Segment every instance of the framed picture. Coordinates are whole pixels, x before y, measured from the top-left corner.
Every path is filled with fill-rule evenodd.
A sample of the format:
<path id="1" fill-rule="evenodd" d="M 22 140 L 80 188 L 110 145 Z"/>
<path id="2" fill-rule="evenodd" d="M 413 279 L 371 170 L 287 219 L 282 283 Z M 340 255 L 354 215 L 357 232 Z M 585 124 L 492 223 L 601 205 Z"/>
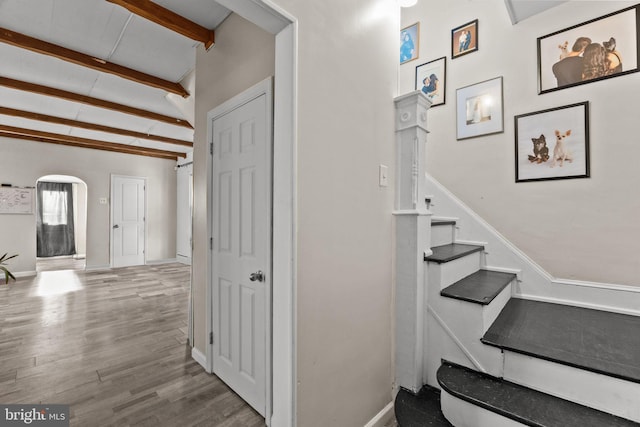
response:
<path id="1" fill-rule="evenodd" d="M 400 65 L 413 60 L 418 59 L 419 47 L 419 22 L 402 29 L 400 33 Z"/>
<path id="2" fill-rule="evenodd" d="M 504 131 L 503 110 L 503 78 L 501 76 L 496 78 L 458 89 L 456 93 L 457 140 L 465 139 L 485 135 L 499 133 Z"/>
<path id="3" fill-rule="evenodd" d="M 589 126 L 588 122 L 589 110 L 588 101 L 569 105 L 515 116 L 515 166 L 516 182 L 579 178 L 589 177 Z"/>
<path id="4" fill-rule="evenodd" d="M 416 67 L 415 84 L 415 89 L 420 90 L 424 93 L 432 103 L 432 107 L 445 104 L 446 86 L 446 56 L 438 59 L 425 63 Z"/>
<path id="5" fill-rule="evenodd" d="M 540 94 L 565 88 L 637 72 L 640 53 L 639 35 L 640 31 L 640 4 L 631 7 L 537 38 L 538 72 L 538 85 Z"/>
<path id="6" fill-rule="evenodd" d="M 470 22 L 451 30 L 451 57 L 454 59 L 464 55 L 478 50 L 478 19 Z"/>

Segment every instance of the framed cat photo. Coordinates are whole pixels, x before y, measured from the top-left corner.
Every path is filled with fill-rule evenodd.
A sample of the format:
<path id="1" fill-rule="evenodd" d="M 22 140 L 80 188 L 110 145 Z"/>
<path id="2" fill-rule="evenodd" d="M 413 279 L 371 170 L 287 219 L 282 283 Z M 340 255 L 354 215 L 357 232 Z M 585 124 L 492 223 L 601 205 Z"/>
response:
<path id="1" fill-rule="evenodd" d="M 589 105 L 587 101 L 578 103 L 515 116 L 515 179 L 516 183 L 522 182 L 579 178 L 586 178 L 590 177 L 589 144 Z"/>
<path id="2" fill-rule="evenodd" d="M 423 64 L 416 67 L 415 82 L 415 89 L 423 92 L 432 103 L 431 107 L 445 104 L 446 84 L 446 56 Z"/>
<path id="3" fill-rule="evenodd" d="M 537 39 L 538 79 L 538 89 L 540 94 L 637 72 L 640 53 L 640 3 L 633 6 L 560 30 Z"/>

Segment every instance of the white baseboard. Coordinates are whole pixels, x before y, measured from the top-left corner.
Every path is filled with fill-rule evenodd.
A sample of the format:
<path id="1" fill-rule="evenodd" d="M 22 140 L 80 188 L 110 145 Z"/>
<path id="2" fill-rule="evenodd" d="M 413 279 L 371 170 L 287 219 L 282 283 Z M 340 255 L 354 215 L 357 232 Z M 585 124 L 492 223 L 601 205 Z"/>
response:
<path id="1" fill-rule="evenodd" d="M 394 417 L 394 404 L 392 400 L 377 414 L 363 427 L 382 427 Z"/>
<path id="2" fill-rule="evenodd" d="M 29 277 L 36 276 L 38 272 L 34 271 L 25 271 L 23 272 L 13 272 L 13 274 L 16 278 Z"/>
<path id="3" fill-rule="evenodd" d="M 177 262 L 188 265 L 191 265 L 192 261 L 191 262 L 191 257 L 186 256 L 178 254 L 176 258 Z"/>
<path id="4" fill-rule="evenodd" d="M 207 365 L 206 355 L 204 354 L 195 347 L 193 347 L 191 353 L 192 358 L 202 366 L 205 370 L 205 371 L 209 372 Z"/>

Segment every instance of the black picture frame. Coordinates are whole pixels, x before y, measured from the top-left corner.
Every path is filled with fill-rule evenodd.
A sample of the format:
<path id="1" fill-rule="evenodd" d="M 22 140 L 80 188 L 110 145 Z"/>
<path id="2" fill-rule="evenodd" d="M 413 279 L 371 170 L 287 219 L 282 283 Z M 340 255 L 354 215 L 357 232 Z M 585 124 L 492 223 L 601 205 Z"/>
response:
<path id="1" fill-rule="evenodd" d="M 537 38 L 538 93 L 541 94 L 638 72 L 640 54 L 640 4 L 632 6 Z M 605 49 L 605 41 L 608 46 L 614 38 L 614 47 L 610 52 Z M 582 67 L 583 73 L 578 72 Z M 593 45 L 588 47 L 589 42 Z M 604 65 L 599 65 L 604 61 Z M 584 64 L 594 64 L 589 66 Z"/>
<path id="2" fill-rule="evenodd" d="M 565 179 L 584 178 L 590 177 L 589 132 L 589 101 L 582 102 L 528 113 L 515 116 L 515 182 L 539 181 Z"/>
<path id="3" fill-rule="evenodd" d="M 466 23 L 451 30 L 451 56 L 452 60 L 473 52 L 478 50 L 479 41 L 478 32 L 479 34 L 478 19 Z M 463 36 L 467 35 L 469 37 L 463 41 Z"/>
<path id="4" fill-rule="evenodd" d="M 415 80 L 415 90 L 422 90 L 432 103 L 431 107 L 442 105 L 446 104 L 446 57 L 442 57 L 417 66 L 416 65 Z M 429 85 L 425 86 L 424 82 L 425 78 L 430 78 L 435 75 L 438 83 L 434 86 L 430 80 Z"/>

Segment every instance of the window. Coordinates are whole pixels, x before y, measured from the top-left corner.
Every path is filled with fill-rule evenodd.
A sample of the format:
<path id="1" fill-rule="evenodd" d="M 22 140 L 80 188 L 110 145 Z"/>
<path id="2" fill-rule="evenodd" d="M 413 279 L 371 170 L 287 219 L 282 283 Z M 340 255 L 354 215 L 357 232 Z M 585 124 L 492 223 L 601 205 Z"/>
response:
<path id="1" fill-rule="evenodd" d="M 67 225 L 67 193 L 63 191 L 53 191 L 43 190 L 42 195 L 43 223 L 49 225 Z"/>

